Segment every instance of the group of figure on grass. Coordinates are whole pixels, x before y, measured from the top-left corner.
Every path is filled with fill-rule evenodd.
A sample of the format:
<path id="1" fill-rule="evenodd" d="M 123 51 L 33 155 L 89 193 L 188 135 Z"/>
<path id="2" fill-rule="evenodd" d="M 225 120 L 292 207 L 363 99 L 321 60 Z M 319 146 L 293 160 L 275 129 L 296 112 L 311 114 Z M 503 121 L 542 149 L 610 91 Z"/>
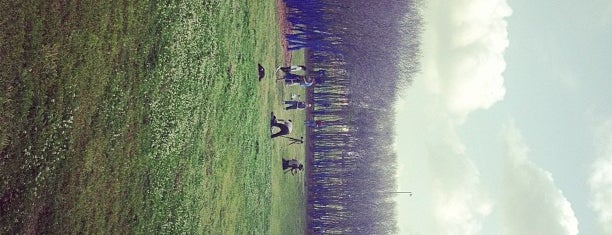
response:
<path id="1" fill-rule="evenodd" d="M 285 74 L 281 78 L 277 78 L 276 81 L 284 81 L 286 87 L 287 86 L 299 85 L 305 88 L 314 85 L 315 79 L 306 75 L 298 75 L 293 72 L 305 71 L 306 67 L 302 65 L 292 65 L 294 66 L 278 67 L 275 72 L 275 76 L 280 70 Z"/>
<path id="2" fill-rule="evenodd" d="M 303 87 L 308 87 L 314 84 L 314 79 L 307 80 L 305 75 L 300 75 L 291 73 L 293 72 L 306 70 L 306 67 L 301 65 L 295 66 L 279 67 L 276 69 L 275 74 L 279 71 L 285 72 L 282 78 L 277 79 L 277 81 L 284 80 L 286 85 L 290 85 L 299 84 Z M 286 120 L 282 119 L 278 119 L 272 112 L 271 124 L 271 128 L 276 127 L 280 130 L 275 133 L 271 134 L 271 138 L 274 138 L 287 135 L 291 133 L 293 129 L 293 122 L 290 118 Z M 308 108 L 312 108 L 312 105 L 300 100 L 299 101 L 300 95 L 292 94 L 290 100 L 284 100 L 284 110 L 302 110 Z M 314 128 L 323 126 L 323 121 L 306 120 L 304 126 Z"/>
<path id="3" fill-rule="evenodd" d="M 315 84 L 315 79 L 307 76 L 308 75 L 302 75 L 296 74 L 296 72 L 305 71 L 306 67 L 301 65 L 295 66 L 278 67 L 275 71 L 276 76 L 280 70 L 285 74 L 280 78 L 276 79 L 276 82 L 283 81 L 285 86 L 299 85 L 300 87 L 307 88 Z M 289 145 L 296 144 L 303 144 L 304 142 L 303 137 L 299 138 L 300 139 L 288 136 L 293 130 L 293 121 L 290 119 L 279 119 L 272 112 L 271 117 L 271 138 L 282 137 L 290 140 Z M 312 105 L 300 100 L 300 95 L 292 94 L 290 100 L 284 100 L 284 110 L 303 110 L 308 108 L 312 108 Z M 305 166 L 295 159 L 288 160 L 283 158 L 282 165 L 284 173 L 290 172 L 292 174 L 303 170 Z M 323 122 L 321 121 L 307 120 L 304 122 L 304 126 L 313 128 L 322 126 Z M 277 128 L 278 130 L 275 134 L 273 130 Z"/>

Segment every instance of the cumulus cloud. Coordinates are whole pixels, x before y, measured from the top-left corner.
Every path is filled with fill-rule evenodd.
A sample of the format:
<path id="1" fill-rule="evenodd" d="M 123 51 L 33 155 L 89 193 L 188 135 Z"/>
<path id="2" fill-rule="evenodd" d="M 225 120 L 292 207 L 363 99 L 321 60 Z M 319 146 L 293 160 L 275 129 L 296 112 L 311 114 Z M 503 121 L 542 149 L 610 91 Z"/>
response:
<path id="1" fill-rule="evenodd" d="M 482 228 L 482 222 L 483 218 L 491 213 L 492 206 L 488 199 L 478 190 L 477 185 L 473 185 L 469 183 L 462 187 L 449 190 L 441 185 L 434 186 L 439 190 L 434 191 L 435 199 L 438 203 L 435 208 L 434 212 L 436 219 L 437 234 L 445 234 L 449 235 L 462 234 L 478 234 Z"/>
<path id="2" fill-rule="evenodd" d="M 422 40 L 422 68 L 397 110 L 398 114 L 397 153 L 400 158 L 405 156 L 411 164 L 405 166 L 409 173 L 404 173 L 411 181 L 408 187 L 419 187 L 418 195 L 410 200 L 419 205 L 417 216 L 411 210 L 400 224 L 404 231 L 417 231 L 427 234 L 467 235 L 480 233 L 484 219 L 492 212 L 493 204 L 481 182 L 479 172 L 472 159 L 466 154 L 462 140 L 458 137 L 457 130 L 469 113 L 475 110 L 488 108 L 504 98 L 505 92 L 502 74 L 505 68 L 503 53 L 508 46 L 506 17 L 512 12 L 505 0 L 428 0 L 423 13 L 426 24 Z"/>
<path id="3" fill-rule="evenodd" d="M 481 184 L 478 171 L 471 159 L 463 154 L 462 148 L 460 148 L 448 146 L 430 146 L 428 158 L 432 173 L 435 177 L 432 183 L 432 191 L 433 209 L 435 220 L 435 234 L 446 234 L 450 235 L 461 234 L 478 234 L 482 227 L 482 222 L 483 218 L 490 214 L 492 209 L 492 204 Z M 458 142 L 450 142 L 446 144 L 454 145 Z"/>
<path id="4" fill-rule="evenodd" d="M 405 177 L 411 182 L 399 188 L 410 188 L 410 190 L 416 190 L 415 197 L 410 199 L 411 202 L 420 206 L 407 211 L 408 217 L 399 225 L 408 227 L 412 230 L 420 231 L 424 234 L 438 234 L 459 235 L 480 234 L 484 218 L 491 213 L 493 204 L 482 184 L 479 171 L 472 159 L 465 153 L 466 149 L 457 133 L 457 124 L 440 109 L 441 105 L 430 103 L 426 106 L 416 106 L 420 99 L 411 100 L 412 113 L 419 113 L 402 119 L 402 129 L 411 131 L 397 134 L 403 140 L 396 149 L 399 156 L 402 160 L 407 162 L 402 168 L 398 177 Z M 424 96 L 424 100 L 434 97 Z M 406 133 L 411 136 L 405 137 Z"/>
<path id="5" fill-rule="evenodd" d="M 481 181 L 480 174 L 472 159 L 466 153 L 466 149 L 457 133 L 457 125 L 449 116 L 445 107 L 435 100 L 434 95 L 425 93 L 422 87 L 422 83 L 417 83 L 414 88 L 416 89 L 406 101 L 406 105 L 410 107 L 410 113 L 416 113 L 420 115 L 411 115 L 403 118 L 401 122 L 402 128 L 411 132 L 402 132 L 397 134 L 406 141 L 397 146 L 398 156 L 408 158 L 405 169 L 399 177 L 405 177 L 411 182 L 401 187 L 416 190 L 415 196 L 410 199 L 410 203 L 416 206 L 407 210 L 407 215 L 403 216 L 400 210 L 400 227 L 405 231 L 418 231 L 425 234 L 461 235 L 480 234 L 484 218 L 491 213 L 493 205 Z"/>
<path id="6" fill-rule="evenodd" d="M 466 153 L 466 149 L 457 132 L 457 124 L 450 118 L 445 106 L 436 100 L 435 95 L 425 92 L 422 82 L 414 83 L 414 89 L 404 102 L 412 114 L 416 113 L 420 115 L 408 115 L 403 117 L 399 124 L 399 129 L 408 130 L 399 132 L 397 136 L 401 139 L 401 144 L 397 144 L 397 152 L 401 162 L 406 161 L 405 168 L 400 175 L 400 188 L 411 189 L 416 194 L 406 202 L 407 206 L 400 208 L 398 219 L 401 221 L 399 225 L 402 231 L 419 232 L 423 234 L 460 235 L 480 234 L 483 225 L 483 220 L 491 213 L 493 205 L 485 188 L 481 181 L 480 174 L 472 159 Z"/>
<path id="7" fill-rule="evenodd" d="M 592 165 L 592 169 L 593 169 L 588 182 L 590 187 L 592 200 L 591 206 L 597 214 L 599 223 L 605 234 L 612 234 L 612 120 L 607 120 L 609 121 L 602 122 L 597 129 L 598 130 L 597 137 L 598 142 L 597 145 L 600 149 L 599 156 L 597 160 Z"/>
<path id="8" fill-rule="evenodd" d="M 430 89 L 442 97 L 446 106 L 459 121 L 463 120 L 470 112 L 479 109 L 486 109 L 504 98 L 505 92 L 502 74 L 506 67 L 503 54 L 509 43 L 507 35 L 507 23 L 505 18 L 511 15 L 512 11 L 505 0 L 462 0 L 454 1 L 434 0 L 428 2 L 425 18 L 428 24 L 423 37 L 423 71 Z"/>
<path id="9" fill-rule="evenodd" d="M 569 202 L 555 184 L 551 173 L 537 166 L 528 160 L 528 148 L 524 142 L 518 129 L 511 123 L 504 129 L 503 134 L 505 141 L 505 154 L 504 193 L 499 203 L 499 208 L 502 218 L 503 234 L 515 235 L 530 234 L 555 234 L 559 235 L 570 234 L 578 234 L 578 222 Z"/>

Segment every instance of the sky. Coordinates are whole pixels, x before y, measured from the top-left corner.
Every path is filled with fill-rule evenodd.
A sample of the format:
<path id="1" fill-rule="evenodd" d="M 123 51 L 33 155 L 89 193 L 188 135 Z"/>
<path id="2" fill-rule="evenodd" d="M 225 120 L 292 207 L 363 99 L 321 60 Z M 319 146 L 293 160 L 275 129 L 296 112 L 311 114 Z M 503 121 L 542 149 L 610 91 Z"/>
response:
<path id="1" fill-rule="evenodd" d="M 413 191 L 413 196 L 403 194 L 396 196 L 399 233 L 431 235 L 491 234 L 514 235 L 537 234 L 612 234 L 612 58 L 612 1 L 608 0 L 452 0 L 424 0 L 423 14 L 425 25 L 421 40 L 422 52 L 421 69 L 411 85 L 401 92 L 396 103 L 396 133 L 395 146 L 398 157 L 398 191 Z"/>

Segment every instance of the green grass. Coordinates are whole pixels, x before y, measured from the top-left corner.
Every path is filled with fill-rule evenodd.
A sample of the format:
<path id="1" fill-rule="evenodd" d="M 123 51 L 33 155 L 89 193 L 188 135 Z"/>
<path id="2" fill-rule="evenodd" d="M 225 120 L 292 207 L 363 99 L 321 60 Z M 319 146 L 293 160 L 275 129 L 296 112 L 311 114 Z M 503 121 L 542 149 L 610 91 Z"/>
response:
<path id="1" fill-rule="evenodd" d="M 276 86 L 271 73 L 263 82 L 257 82 L 256 63 L 262 63 L 269 71 L 282 62 L 278 29 L 270 26 L 276 23 L 274 1 L 188 1 L 182 2 L 16 1 L 0 0 L 0 35 L 1 65 L 0 162 L 0 233 L 98 233 L 115 234 L 138 233 L 263 234 L 295 234 L 304 232 L 304 190 L 302 177 L 281 174 L 281 157 L 303 158 L 303 146 L 287 145 L 285 140 L 270 140 L 268 123 L 270 112 L 275 111 L 279 117 L 303 120 L 303 114 L 282 112 L 281 102 L 291 92 L 303 92 L 296 88 Z M 298 124 L 295 132 L 304 132 Z"/>
<path id="2" fill-rule="evenodd" d="M 272 188 L 273 197 L 272 204 L 272 218 L 280 218 L 271 220 L 271 227 L 270 234 L 303 234 L 306 225 L 304 216 L 306 215 L 305 206 L 305 184 L 304 173 L 297 173 L 295 176 L 288 173 L 284 174 L 280 171 L 273 169 L 272 173 L 274 181 Z M 284 104 L 284 100 L 288 100 L 291 94 L 299 94 L 304 98 L 304 90 L 296 86 L 284 87 L 281 82 L 273 84 L 275 92 L 279 97 L 273 99 L 268 104 L 273 110 L 279 118 L 291 119 L 295 122 L 294 131 L 290 136 L 297 138 L 304 136 L 305 131 L 304 126 L 299 124 L 304 122 L 305 117 L 302 111 L 287 111 L 283 110 Z M 304 163 L 304 145 L 288 145 L 289 141 L 283 138 L 278 138 L 274 140 L 273 154 L 279 154 L 286 159 L 294 158 Z M 292 54 L 292 64 L 297 65 L 304 64 L 304 59 L 303 52 L 301 51 Z M 279 167 L 282 165 L 280 160 L 275 160 L 273 168 Z M 282 72 L 278 72 L 278 78 L 282 76 Z M 286 218 L 300 218 L 298 219 L 288 219 Z M 308 165 L 305 169 L 308 170 Z"/>

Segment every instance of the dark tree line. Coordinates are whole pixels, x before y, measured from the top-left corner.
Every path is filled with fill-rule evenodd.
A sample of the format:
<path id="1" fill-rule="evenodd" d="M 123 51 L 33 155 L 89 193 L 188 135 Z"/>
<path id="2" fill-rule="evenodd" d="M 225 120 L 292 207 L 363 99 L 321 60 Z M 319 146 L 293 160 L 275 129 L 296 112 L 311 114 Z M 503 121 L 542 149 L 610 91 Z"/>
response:
<path id="1" fill-rule="evenodd" d="M 309 213 L 309 228 L 313 234 L 387 234 L 396 232 L 395 205 L 391 192 L 395 191 L 396 156 L 392 146 L 395 120 L 393 107 L 398 89 L 410 83 L 410 79 L 417 70 L 419 50 L 418 37 L 421 30 L 421 17 L 419 11 L 419 3 L 403 0 L 383 0 L 379 1 L 363 0 L 344 1 L 340 0 L 285 0 L 289 10 L 288 18 L 293 28 L 293 33 L 287 36 L 290 50 L 306 49 L 308 67 L 318 82 L 312 95 L 315 106 L 314 119 L 325 121 L 325 127 L 315 129 L 312 136 L 314 160 L 309 170 L 310 184 L 308 188 Z"/>

